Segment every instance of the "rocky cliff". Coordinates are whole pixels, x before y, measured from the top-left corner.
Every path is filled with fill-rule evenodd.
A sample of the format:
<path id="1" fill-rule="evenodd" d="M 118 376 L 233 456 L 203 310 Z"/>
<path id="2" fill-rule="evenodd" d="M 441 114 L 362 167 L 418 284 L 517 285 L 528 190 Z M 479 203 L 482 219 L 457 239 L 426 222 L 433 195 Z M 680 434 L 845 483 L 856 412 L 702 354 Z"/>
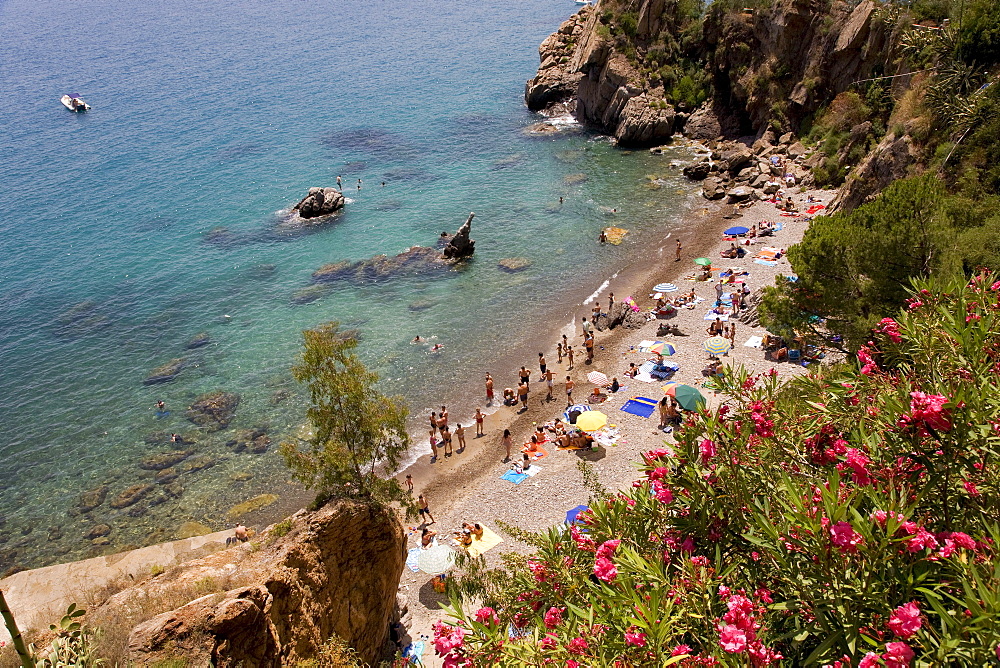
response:
<path id="1" fill-rule="evenodd" d="M 734 9 L 732 3 L 714 2 L 698 14 L 678 0 L 641 0 L 627 4 L 619 0 L 601 0 L 596 7 L 585 6 L 539 46 L 540 68 L 526 85 L 525 98 L 529 109 L 545 112 L 569 110 L 580 122 L 615 137 L 622 147 L 651 146 L 668 142 L 676 131 L 702 141 L 742 138 L 748 147 L 766 134 L 804 133 L 837 96 L 849 91 L 864 96 L 872 78 L 898 72 L 896 45 L 905 22 L 885 17 L 873 0 L 817 2 L 813 0 L 778 0 L 756 3 L 756 8 Z M 847 206 L 861 201 L 878 190 L 879 174 L 904 174 L 915 157 L 906 138 L 891 138 L 892 159 L 869 159 L 850 185 L 852 192 L 840 200 Z M 892 93 L 898 95 L 909 82 L 906 78 L 896 79 Z M 876 144 L 881 136 L 873 131 L 861 138 Z"/>
<path id="2" fill-rule="evenodd" d="M 352 501 L 339 501 L 312 513 L 302 511 L 269 529 L 262 537 L 180 566 L 117 594 L 91 613 L 97 619 L 138 621 L 127 638 L 128 659 L 138 666 L 160 665 L 178 659 L 191 666 L 283 666 L 314 658 L 319 647 L 335 634 L 356 649 L 363 662 L 376 663 L 385 645 L 405 557 L 402 527 L 392 511 Z M 170 610 L 151 616 L 166 606 Z"/>

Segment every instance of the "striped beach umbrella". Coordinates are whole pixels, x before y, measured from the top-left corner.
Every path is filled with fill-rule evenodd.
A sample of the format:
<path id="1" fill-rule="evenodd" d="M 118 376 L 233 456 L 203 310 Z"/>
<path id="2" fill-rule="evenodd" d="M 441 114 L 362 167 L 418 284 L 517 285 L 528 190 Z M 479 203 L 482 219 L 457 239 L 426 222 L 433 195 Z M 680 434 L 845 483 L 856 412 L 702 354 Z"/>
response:
<path id="1" fill-rule="evenodd" d="M 676 353 L 675 348 L 671 344 L 663 342 L 658 342 L 650 347 L 650 351 L 654 353 L 660 354 L 664 356 L 670 356 Z"/>
<path id="2" fill-rule="evenodd" d="M 727 354 L 731 348 L 731 343 L 729 340 L 719 336 L 714 336 L 704 341 L 703 346 L 706 351 L 712 355 L 718 356 Z"/>
<path id="3" fill-rule="evenodd" d="M 454 550 L 444 545 L 435 545 L 424 550 L 419 554 L 417 563 L 420 570 L 431 575 L 437 575 L 445 572 L 453 566 L 456 556 Z"/>
<path id="4" fill-rule="evenodd" d="M 681 384 L 676 381 L 670 381 L 665 384 L 662 387 L 665 395 L 670 396 L 674 396 L 676 391 L 677 386 Z"/>
<path id="5" fill-rule="evenodd" d="M 608 377 L 604 373 L 597 371 L 592 371 L 587 374 L 587 378 L 589 382 L 595 385 L 602 386 L 608 383 L 609 381 Z"/>
<path id="6" fill-rule="evenodd" d="M 653 287 L 653 292 L 659 292 L 668 293 L 677 291 L 678 287 L 674 284 L 670 283 L 661 283 Z"/>

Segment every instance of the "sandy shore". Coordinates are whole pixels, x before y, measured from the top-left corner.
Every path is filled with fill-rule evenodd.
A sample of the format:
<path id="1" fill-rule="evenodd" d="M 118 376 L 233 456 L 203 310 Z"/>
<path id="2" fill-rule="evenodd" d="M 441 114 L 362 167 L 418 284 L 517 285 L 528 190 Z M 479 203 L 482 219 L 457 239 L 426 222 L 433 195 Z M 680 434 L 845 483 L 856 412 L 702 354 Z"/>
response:
<path id="1" fill-rule="evenodd" d="M 441 542 L 447 542 L 463 521 L 479 522 L 497 532 L 505 541 L 485 555 L 491 563 L 504 551 L 528 549 L 498 529 L 496 519 L 530 530 L 544 529 L 564 521 L 566 510 L 587 502 L 588 495 L 576 466 L 581 459 L 592 462 L 602 484 L 611 490 L 628 486 L 634 478 L 640 453 L 672 439 L 658 428 L 658 415 L 642 418 L 619 410 L 633 396 L 661 399 L 663 382 L 645 383 L 625 377 L 630 361 L 638 365 L 650 356 L 637 351 L 640 340 L 666 340 L 678 351 L 667 360 L 681 366 L 672 380 L 701 387 L 708 354 L 701 348 L 710 322 L 703 319 L 715 301 L 715 283 L 683 280 L 697 268 L 691 261 L 697 257 L 710 257 L 716 267 L 738 267 L 750 273 L 745 279 L 752 292 L 773 283 L 776 275 L 792 273 L 784 255 L 773 267 L 755 263 L 751 256 L 764 245 L 785 249 L 801 240 L 809 219 L 782 215 L 772 203 L 758 202 L 742 210 L 739 219 L 729 218 L 733 206 L 707 202 L 679 229 L 642 253 L 610 283 L 597 300 L 606 308 L 610 291 L 620 300 L 631 295 L 643 310 L 653 305 L 652 285 L 672 281 L 683 293 L 691 290 L 706 300 L 693 310 L 683 309 L 671 320 L 686 336 L 655 337 L 658 319 L 632 330 L 620 328 L 595 334 L 595 360 L 589 365 L 584 363 L 580 318 L 589 315 L 593 304 L 578 306 L 575 323 L 563 328 L 577 354 L 572 371 L 566 359 L 558 363 L 555 348 L 559 333 L 525 351 L 523 363 L 532 373 L 528 411 L 502 406 L 486 418 L 484 436 L 476 438 L 474 425 L 466 425 L 467 448 L 454 454 L 431 463 L 426 437 L 421 445 L 428 452 L 400 475 L 412 474 L 416 493 L 426 494 Z M 508 468 L 500 441 L 504 428 L 511 429 L 516 447 L 528 439 L 535 426 L 561 415 L 566 405 L 564 376 L 571 375 L 576 383 L 575 400 L 584 400 L 593 387 L 586 379 L 587 373 L 597 370 L 616 378 L 626 386 L 598 407 L 623 434 L 614 446 L 594 451 L 558 451 L 553 447 L 537 464 L 542 471 L 517 486 L 499 478 Z M 412 638 L 432 634 L 431 624 L 441 618 L 439 607 L 445 598 L 433 592 L 429 575 L 405 569 L 400 588 L 408 598 L 413 619 L 408 630 Z M 750 336 L 763 336 L 766 330 L 737 322 L 736 345 L 722 361 L 758 372 L 774 368 L 785 378 L 806 371 L 801 365 L 766 361 L 762 349 L 743 346 Z M 719 254 L 731 244 L 720 233 L 732 225 L 752 226 L 763 220 L 783 223 L 783 228 L 770 237 L 759 238 L 742 260 L 726 260 Z M 544 382 L 540 382 L 536 356 L 542 350 L 556 378 L 552 402 L 547 402 Z M 802 211 L 809 195 L 824 205 L 834 198 L 833 191 L 805 191 L 792 197 Z M 514 371 L 495 375 L 497 397 L 516 375 Z M 421 525 L 410 524 L 409 548 L 418 545 Z M 675 238 L 680 238 L 684 247 L 681 262 L 674 261 Z M 430 645 L 424 657 L 426 665 L 440 665 Z M 485 389 L 481 386 L 467 388 L 471 396 L 480 396 L 485 408 Z M 724 398 L 704 389 L 711 406 Z"/>

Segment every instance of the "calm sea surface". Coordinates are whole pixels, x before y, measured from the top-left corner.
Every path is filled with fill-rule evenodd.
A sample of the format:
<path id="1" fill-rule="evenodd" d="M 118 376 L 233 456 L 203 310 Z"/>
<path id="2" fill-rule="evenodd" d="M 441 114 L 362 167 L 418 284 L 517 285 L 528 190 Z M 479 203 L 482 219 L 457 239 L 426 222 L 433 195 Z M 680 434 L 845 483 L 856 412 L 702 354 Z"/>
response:
<path id="1" fill-rule="evenodd" d="M 197 521 L 217 530 L 232 523 L 229 507 L 263 493 L 294 494 L 275 448 L 303 422 L 302 394 L 289 375 L 304 329 L 333 318 L 361 331 L 360 356 L 383 377 L 384 390 L 405 394 L 417 416 L 446 399 L 467 416 L 481 392 L 481 371 L 533 360 L 540 345 L 531 335 L 566 321 L 607 277 L 675 225 L 690 191 L 668 163 L 687 154 L 681 147 L 666 156 L 619 152 L 602 138 L 573 130 L 539 138 L 524 131 L 539 118 L 524 109 L 523 82 L 535 73 L 538 43 L 576 9 L 570 0 L 325 3 L 285 0 L 253 2 L 7 0 L 0 2 L 0 85 L 7 101 L 0 123 L 0 571 L 15 565 L 29 567 L 169 538 L 184 521 Z M 476 258 L 458 271 L 365 284 L 336 284 L 308 304 L 292 301 L 323 263 L 396 254 L 412 245 L 433 245 L 440 231 L 457 229 L 472 210 Z M 131 485 L 153 482 L 137 465 L 143 457 L 172 449 L 161 434 L 184 433 L 207 468 L 154 487 L 137 505 L 112 510 L 111 501 Z M 296 235 L 275 230 L 281 215 L 312 186 L 333 186 L 341 174 L 350 200 L 345 213 L 317 232 Z M 240 394 L 242 401 L 228 430 L 201 432 L 183 413 L 196 396 L 216 389 Z M 273 443 L 265 454 L 232 451 L 236 430 L 265 429 Z M 143 385 L 149 370 L 180 357 L 185 366 L 171 383 Z M 595 244 L 600 227 L 616 223 L 633 231 L 622 246 Z M 89 114 L 70 114 L 57 100 L 66 92 L 80 92 L 94 108 Z M 81 493 L 106 486 L 108 500 L 86 515 L 77 510 Z M 98 522 L 111 525 L 110 545 L 96 546 L 82 536 Z M 532 265 L 518 274 L 503 273 L 496 262 L 507 257 L 526 257 Z M 437 338 L 446 348 L 435 355 L 409 343 L 415 334 Z M 209 345 L 189 350 L 186 342 L 203 332 Z M 164 400 L 170 415 L 156 416 L 155 401 Z"/>

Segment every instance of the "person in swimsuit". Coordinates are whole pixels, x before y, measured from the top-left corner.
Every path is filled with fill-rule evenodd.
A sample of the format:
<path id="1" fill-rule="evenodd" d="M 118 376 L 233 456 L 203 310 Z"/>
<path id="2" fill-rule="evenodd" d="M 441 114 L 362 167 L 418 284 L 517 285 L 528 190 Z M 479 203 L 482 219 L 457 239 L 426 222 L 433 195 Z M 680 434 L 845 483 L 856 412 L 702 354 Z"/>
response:
<path id="1" fill-rule="evenodd" d="M 518 385 L 518 396 L 521 403 L 523 407 L 523 410 L 527 410 L 528 406 L 528 387 L 526 383 L 523 382 Z"/>
<path id="2" fill-rule="evenodd" d="M 449 415 L 446 406 L 441 405 L 441 411 L 439 414 L 439 419 L 443 420 L 444 426 L 448 426 L 448 419 Z M 439 428 L 441 426 L 439 423 Z"/>
<path id="3" fill-rule="evenodd" d="M 512 454 L 511 454 L 513 443 L 511 433 L 509 429 L 505 429 L 503 433 L 502 440 L 502 445 L 504 446 L 506 455 L 503 461 L 506 462 L 510 461 Z"/>
<path id="4" fill-rule="evenodd" d="M 434 539 L 438 533 L 425 527 L 422 531 L 421 536 L 421 547 L 426 548 L 430 547 L 433 543 Z"/>
<path id="5" fill-rule="evenodd" d="M 492 405 L 494 396 L 494 382 L 490 374 L 486 372 L 485 383 L 487 404 L 488 406 Z"/>
<path id="6" fill-rule="evenodd" d="M 571 346 L 566 346 L 566 352 L 568 359 L 569 364 L 568 369 L 572 369 L 574 364 L 574 355 L 573 350 Z"/>
<path id="7" fill-rule="evenodd" d="M 460 450 L 464 451 L 466 447 L 465 436 L 465 430 L 460 423 L 456 425 L 455 434 L 457 436 Z"/>
<path id="8" fill-rule="evenodd" d="M 484 435 L 484 415 L 478 407 L 477 407 L 475 415 L 476 432 L 476 436 L 479 437 Z"/>
<path id="9" fill-rule="evenodd" d="M 546 361 L 542 352 L 538 353 L 539 360 L 538 362 L 540 370 L 540 373 L 544 376 L 546 372 Z"/>
<path id="10" fill-rule="evenodd" d="M 437 439 L 437 434 L 436 430 L 431 430 L 429 436 L 429 440 L 432 453 L 431 463 L 436 462 L 438 454 Z"/>
<path id="11" fill-rule="evenodd" d="M 567 375 L 566 378 L 565 390 L 567 395 L 567 407 L 573 404 L 572 395 L 573 389 L 575 384 L 569 375 Z"/>
<path id="12" fill-rule="evenodd" d="M 547 390 L 546 401 L 551 401 L 552 399 L 554 372 L 551 370 L 547 370 L 544 374 L 546 385 Z"/>
<path id="13" fill-rule="evenodd" d="M 436 434 L 438 426 L 437 416 L 436 412 L 432 412 L 429 419 L 429 422 L 432 435 Z"/>
<path id="14" fill-rule="evenodd" d="M 440 429 L 442 440 L 442 446 L 445 457 L 453 455 L 452 448 L 452 434 L 446 425 Z"/>
<path id="15" fill-rule="evenodd" d="M 525 366 L 521 366 L 519 373 L 519 378 L 521 383 L 527 385 L 530 381 L 530 373 Z"/>
<path id="16" fill-rule="evenodd" d="M 430 524 L 434 524 L 435 521 L 429 509 L 429 505 L 424 495 L 420 494 L 418 497 L 418 513 L 422 520 L 425 514 L 429 520 L 430 518 Z"/>
<path id="17" fill-rule="evenodd" d="M 557 342 L 557 359 L 558 363 L 562 364 L 563 352 L 563 347 L 561 342 Z"/>

